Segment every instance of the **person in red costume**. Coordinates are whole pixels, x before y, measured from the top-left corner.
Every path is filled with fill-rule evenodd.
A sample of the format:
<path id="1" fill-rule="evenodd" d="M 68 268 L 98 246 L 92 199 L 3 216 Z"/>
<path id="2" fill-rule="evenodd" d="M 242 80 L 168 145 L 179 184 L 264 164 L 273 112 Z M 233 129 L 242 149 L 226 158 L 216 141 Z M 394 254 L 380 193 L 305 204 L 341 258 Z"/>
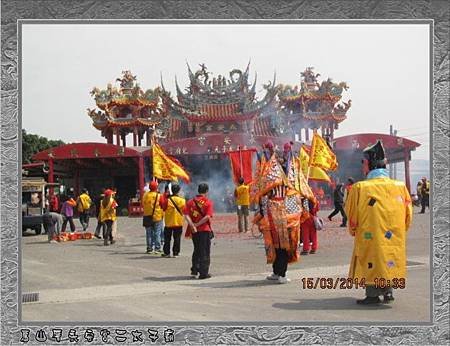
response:
<path id="1" fill-rule="evenodd" d="M 309 208 L 308 212 L 310 217 L 304 221 L 301 225 L 301 231 L 303 244 L 303 248 L 301 254 L 302 255 L 314 254 L 317 252 L 318 248 L 317 230 L 316 230 L 314 221 L 314 217 L 316 217 L 319 210 L 319 203 L 316 199 L 315 203 L 308 199 L 308 208 Z"/>

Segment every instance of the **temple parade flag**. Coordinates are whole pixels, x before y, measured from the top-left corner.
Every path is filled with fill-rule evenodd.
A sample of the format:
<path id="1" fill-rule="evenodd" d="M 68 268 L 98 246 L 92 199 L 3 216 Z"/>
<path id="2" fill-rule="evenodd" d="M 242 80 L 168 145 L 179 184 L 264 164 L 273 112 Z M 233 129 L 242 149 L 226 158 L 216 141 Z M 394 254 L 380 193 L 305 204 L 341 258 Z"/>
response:
<path id="1" fill-rule="evenodd" d="M 308 168 L 310 157 L 309 152 L 311 151 L 304 145 L 302 145 L 302 146 L 299 153 L 299 158 L 302 171 L 305 177 L 307 176 L 308 172 Z M 322 169 L 318 167 L 310 167 L 309 177 L 310 178 L 308 179 L 331 182 L 330 178 L 326 172 Z"/>
<path id="2" fill-rule="evenodd" d="M 312 142 L 311 147 L 309 165 L 311 167 L 318 167 L 326 171 L 335 171 L 338 167 L 338 163 L 335 155 L 329 147 L 327 143 L 321 136 L 316 133 L 314 133 Z"/>
<path id="3" fill-rule="evenodd" d="M 153 175 L 153 176 L 161 180 L 174 181 L 178 181 L 178 178 L 180 178 L 187 183 L 190 183 L 190 177 L 189 175 L 178 161 L 174 159 L 169 157 L 158 144 L 154 143 L 152 146 Z"/>
<path id="4" fill-rule="evenodd" d="M 253 179 L 252 162 L 253 155 L 254 149 L 247 149 L 243 150 L 239 149 L 235 151 L 230 151 L 227 153 L 230 159 L 234 183 L 237 185 L 240 177 L 244 177 L 244 183 L 247 184 L 251 183 Z"/>

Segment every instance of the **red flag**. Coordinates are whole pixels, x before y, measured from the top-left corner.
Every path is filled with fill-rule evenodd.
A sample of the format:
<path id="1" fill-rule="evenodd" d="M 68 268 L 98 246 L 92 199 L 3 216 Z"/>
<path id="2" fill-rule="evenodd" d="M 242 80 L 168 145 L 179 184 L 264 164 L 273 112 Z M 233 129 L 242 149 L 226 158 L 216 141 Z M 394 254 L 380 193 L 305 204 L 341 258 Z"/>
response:
<path id="1" fill-rule="evenodd" d="M 227 152 L 229 156 L 233 175 L 233 179 L 236 185 L 238 185 L 239 178 L 242 177 L 244 178 L 244 183 L 247 184 L 251 183 L 253 175 L 252 168 L 252 161 L 254 149 L 248 149 L 244 150 L 239 150 Z"/>

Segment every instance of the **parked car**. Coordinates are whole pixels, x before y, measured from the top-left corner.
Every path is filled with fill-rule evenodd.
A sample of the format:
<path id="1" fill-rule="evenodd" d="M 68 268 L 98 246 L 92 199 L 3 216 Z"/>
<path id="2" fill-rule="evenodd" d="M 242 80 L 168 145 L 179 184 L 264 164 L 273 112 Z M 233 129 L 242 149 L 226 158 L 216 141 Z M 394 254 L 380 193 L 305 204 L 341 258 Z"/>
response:
<path id="1" fill-rule="evenodd" d="M 22 177 L 22 234 L 28 229 L 34 230 L 37 235 L 42 234 L 43 216 L 45 212 L 45 187 L 51 185 L 58 185 L 56 184 L 49 184 L 42 178 L 34 178 Z"/>

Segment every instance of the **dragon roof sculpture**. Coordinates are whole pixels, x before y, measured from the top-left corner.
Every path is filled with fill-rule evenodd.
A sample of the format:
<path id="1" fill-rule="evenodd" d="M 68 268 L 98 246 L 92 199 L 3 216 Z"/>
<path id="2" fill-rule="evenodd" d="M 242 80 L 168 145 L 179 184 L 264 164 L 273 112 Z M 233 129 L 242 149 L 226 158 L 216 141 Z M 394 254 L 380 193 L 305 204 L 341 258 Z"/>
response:
<path id="1" fill-rule="evenodd" d="M 168 107 L 172 111 L 172 115 L 181 120 L 186 119 L 190 121 L 207 121 L 222 117 L 224 121 L 234 119 L 238 120 L 243 118 L 252 117 L 259 111 L 270 103 L 274 98 L 276 94 L 275 81 L 275 75 L 273 82 L 269 82 L 265 88 L 266 94 L 262 100 L 257 100 L 256 93 L 256 84 L 257 80 L 256 75 L 252 85 L 249 84 L 249 74 L 250 62 L 243 73 L 240 69 L 234 69 L 228 73 L 229 78 L 223 75 L 212 77 L 212 73 L 208 71 L 205 64 L 199 64 L 200 69 L 193 73 L 188 63 L 187 65 L 190 83 L 184 93 L 181 89 L 176 78 L 175 80 L 177 95 L 177 102 L 172 99 L 162 83 L 163 93 L 163 101 Z"/>

